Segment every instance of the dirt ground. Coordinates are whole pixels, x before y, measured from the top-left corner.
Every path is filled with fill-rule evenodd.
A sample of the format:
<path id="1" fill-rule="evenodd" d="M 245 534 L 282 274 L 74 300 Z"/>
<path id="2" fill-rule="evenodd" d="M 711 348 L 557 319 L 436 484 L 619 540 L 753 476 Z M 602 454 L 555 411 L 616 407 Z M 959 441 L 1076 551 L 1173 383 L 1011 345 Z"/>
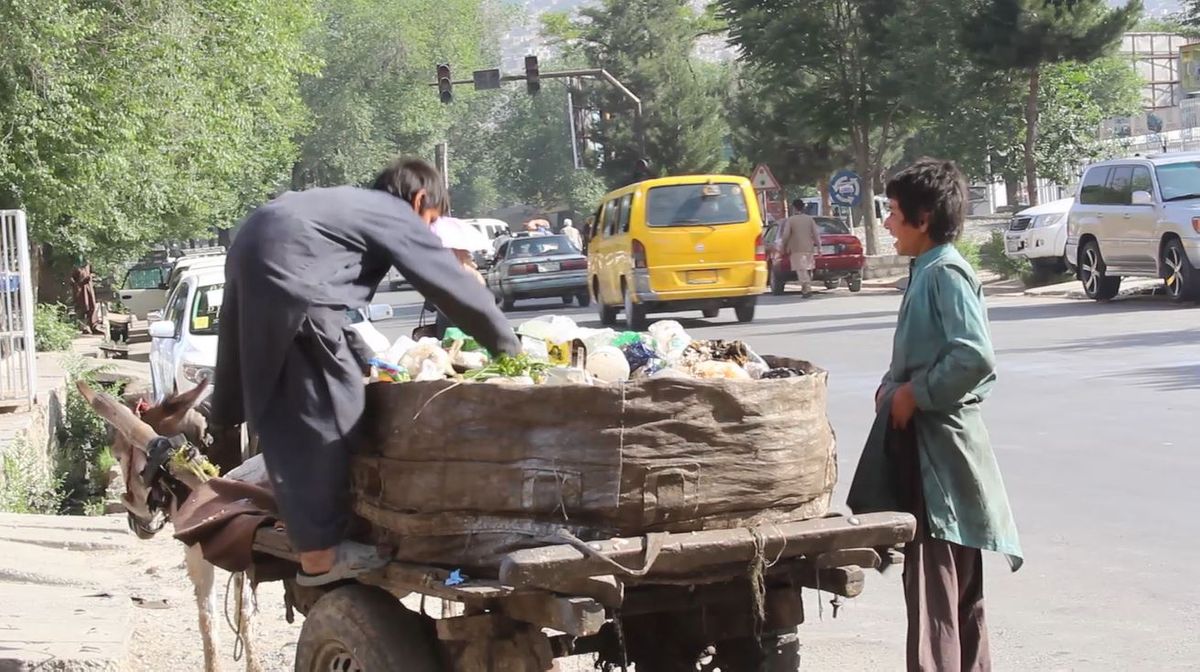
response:
<path id="1" fill-rule="evenodd" d="M 131 655 L 126 668 L 129 672 L 194 672 L 203 669 L 203 656 L 192 586 L 185 571 L 183 546 L 171 538 L 168 527 L 155 539 L 138 543 L 118 560 L 127 570 L 119 572 L 129 580 L 126 589 L 131 596 L 141 599 L 142 607 L 135 609 L 135 625 L 130 644 Z M 258 591 L 259 614 L 255 622 L 254 641 L 263 672 L 290 672 L 293 668 L 296 645 L 304 617 L 296 612 L 294 624 L 286 623 L 282 583 L 262 584 Z M 225 618 L 225 596 L 230 574 L 217 570 L 217 608 L 216 621 L 222 669 L 228 671 L 244 669 L 245 659 L 234 661 L 234 635 Z M 584 657 L 559 663 L 560 672 L 582 672 L 593 669 L 592 662 Z M 231 596 L 227 611 L 231 621 L 236 612 Z"/>

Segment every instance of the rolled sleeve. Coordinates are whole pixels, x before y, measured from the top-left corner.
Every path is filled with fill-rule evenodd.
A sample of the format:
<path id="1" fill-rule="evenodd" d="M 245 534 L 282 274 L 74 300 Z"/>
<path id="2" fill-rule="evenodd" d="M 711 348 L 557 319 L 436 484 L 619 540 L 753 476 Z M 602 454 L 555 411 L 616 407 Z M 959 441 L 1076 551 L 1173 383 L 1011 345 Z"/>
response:
<path id="1" fill-rule="evenodd" d="M 969 394 L 994 372 L 995 360 L 990 338 L 985 308 L 981 297 L 971 281 L 958 270 L 950 267 L 933 268 L 934 306 L 943 335 L 943 343 L 931 366 L 914 374 L 912 381 L 915 399 L 920 410 L 946 412 L 958 407 Z"/>

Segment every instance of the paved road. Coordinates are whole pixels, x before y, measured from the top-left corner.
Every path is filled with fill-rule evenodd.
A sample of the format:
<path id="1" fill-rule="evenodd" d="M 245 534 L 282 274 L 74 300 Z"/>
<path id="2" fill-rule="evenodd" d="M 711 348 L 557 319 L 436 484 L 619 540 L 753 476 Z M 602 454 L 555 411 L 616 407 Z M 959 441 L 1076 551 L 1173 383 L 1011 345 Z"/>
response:
<path id="1" fill-rule="evenodd" d="M 993 296 L 989 303 L 1001 378 L 994 395 L 984 409 L 1017 516 L 1028 560 L 1024 570 L 1013 576 L 999 556 L 986 560 L 989 617 L 997 670 L 1195 670 L 1200 656 L 1200 589 L 1186 563 L 1200 551 L 1200 490 L 1195 415 L 1200 403 L 1200 308 L 1175 308 L 1154 297 L 1133 298 L 1107 305 L 1061 300 Z M 843 289 L 806 300 L 794 295 L 764 298 L 753 325 L 737 325 L 730 310 L 715 320 L 682 320 L 695 338 L 745 338 L 758 352 L 803 357 L 831 371 L 830 415 L 838 434 L 842 482 L 837 500 L 842 502 L 872 415 L 871 397 L 888 360 L 899 295 L 889 291 L 851 296 Z M 809 623 L 802 628 L 808 668 L 827 670 L 901 669 L 903 652 L 903 608 L 898 574 L 869 577 L 867 591 L 834 621 L 827 607 L 819 621 L 816 603 L 809 601 Z M 391 337 L 407 332 L 415 323 L 414 293 L 383 294 L 381 299 L 398 305 L 399 319 L 379 325 Z M 515 322 L 544 314 L 566 314 L 595 327 L 595 312 L 543 301 L 519 309 L 511 315 Z"/>

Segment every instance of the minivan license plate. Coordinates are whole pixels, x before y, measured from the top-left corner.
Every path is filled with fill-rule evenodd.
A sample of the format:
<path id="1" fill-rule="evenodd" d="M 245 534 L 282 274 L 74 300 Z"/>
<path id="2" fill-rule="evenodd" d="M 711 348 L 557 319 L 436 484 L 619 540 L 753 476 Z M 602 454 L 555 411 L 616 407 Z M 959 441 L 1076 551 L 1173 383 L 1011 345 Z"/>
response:
<path id="1" fill-rule="evenodd" d="M 688 284 L 715 284 L 718 280 L 717 271 L 713 270 L 705 271 L 692 271 L 687 273 L 687 280 Z"/>

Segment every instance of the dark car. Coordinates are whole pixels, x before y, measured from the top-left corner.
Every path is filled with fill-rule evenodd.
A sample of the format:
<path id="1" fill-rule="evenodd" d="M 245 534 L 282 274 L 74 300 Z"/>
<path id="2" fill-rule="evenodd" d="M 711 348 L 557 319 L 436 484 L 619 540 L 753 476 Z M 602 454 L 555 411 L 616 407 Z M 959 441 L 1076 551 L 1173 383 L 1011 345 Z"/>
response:
<path id="1" fill-rule="evenodd" d="M 848 225 L 842 220 L 830 217 L 814 217 L 821 232 L 821 254 L 816 257 L 813 278 L 815 282 L 823 282 L 829 290 L 838 287 L 842 281 L 846 281 L 851 292 L 861 291 L 862 276 L 865 260 L 862 242 L 852 234 Z M 769 225 L 764 235 L 764 243 L 770 251 L 768 261 L 768 285 L 775 296 L 783 294 L 786 283 L 797 279 L 796 273 L 792 270 L 790 258 L 785 254 L 781 254 L 776 247 L 781 222 L 775 222 Z"/>
<path id="2" fill-rule="evenodd" d="M 517 300 L 560 297 L 566 305 L 576 300 L 582 308 L 590 305 L 590 295 L 587 286 L 587 257 L 563 235 L 534 235 L 517 237 L 503 243 L 498 250 L 487 272 L 486 278 L 488 286 L 504 309 L 511 309 Z"/>

